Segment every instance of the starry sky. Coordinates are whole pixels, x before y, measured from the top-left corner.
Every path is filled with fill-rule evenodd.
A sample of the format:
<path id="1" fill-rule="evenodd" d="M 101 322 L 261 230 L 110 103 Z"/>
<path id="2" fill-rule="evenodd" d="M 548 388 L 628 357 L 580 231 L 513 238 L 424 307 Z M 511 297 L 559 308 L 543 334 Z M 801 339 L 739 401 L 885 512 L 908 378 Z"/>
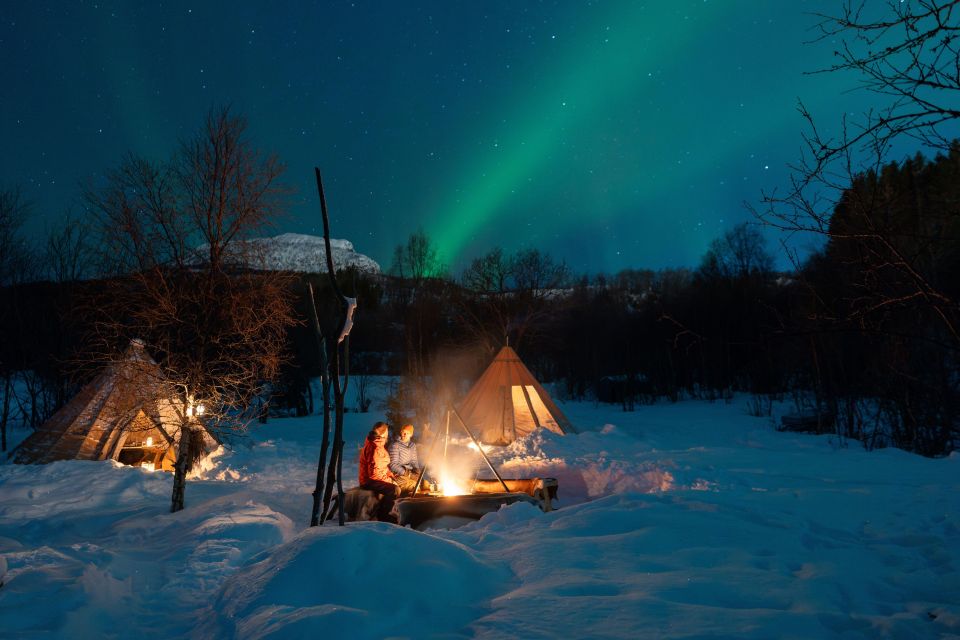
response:
<path id="1" fill-rule="evenodd" d="M 839 12 L 841 0 L 736 0 L 604 1 L 438 0 L 431 2 L 63 1 L 7 3 L 0 19 L 0 141 L 0 185 L 19 185 L 34 208 L 26 230 L 38 238 L 58 225 L 68 209 L 81 216 L 80 184 L 96 181 L 128 152 L 165 160 L 180 140 L 198 130 L 209 108 L 227 104 L 248 118 L 251 138 L 262 150 L 276 153 L 287 165 L 285 181 L 297 190 L 288 214 L 275 231 L 322 234 L 312 167 L 323 172 L 333 236 L 353 241 L 355 248 L 388 268 L 393 248 L 421 227 L 454 271 L 490 248 L 536 248 L 568 263 L 575 273 L 613 273 L 621 269 L 696 266 L 711 240 L 752 217 L 743 204 L 758 201 L 762 191 L 785 187 L 802 147 L 803 123 L 795 107 L 801 98 L 829 134 L 845 113 L 860 113 L 871 105 L 871 95 L 854 91 L 856 78 L 839 74 L 804 75 L 831 64 L 832 42 L 813 43 L 816 14 Z M 778 250 L 779 234 L 766 231 L 771 249 Z"/>

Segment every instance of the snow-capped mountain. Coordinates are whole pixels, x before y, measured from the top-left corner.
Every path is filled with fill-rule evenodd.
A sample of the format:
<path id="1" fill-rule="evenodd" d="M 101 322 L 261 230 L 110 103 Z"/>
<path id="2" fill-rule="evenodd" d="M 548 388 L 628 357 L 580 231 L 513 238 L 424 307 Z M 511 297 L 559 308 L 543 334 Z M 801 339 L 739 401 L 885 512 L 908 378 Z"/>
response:
<path id="1" fill-rule="evenodd" d="M 252 249 L 251 253 L 257 256 L 258 268 L 309 273 L 326 273 L 326 255 L 324 238 L 316 236 L 292 233 L 285 233 L 274 237 L 256 238 L 244 241 Z M 352 266 L 362 271 L 378 275 L 382 270 L 378 263 L 369 257 L 356 252 L 352 243 L 343 239 L 331 239 L 331 247 L 335 269 L 340 270 Z M 202 254 L 204 247 L 198 247 L 197 252 Z"/>

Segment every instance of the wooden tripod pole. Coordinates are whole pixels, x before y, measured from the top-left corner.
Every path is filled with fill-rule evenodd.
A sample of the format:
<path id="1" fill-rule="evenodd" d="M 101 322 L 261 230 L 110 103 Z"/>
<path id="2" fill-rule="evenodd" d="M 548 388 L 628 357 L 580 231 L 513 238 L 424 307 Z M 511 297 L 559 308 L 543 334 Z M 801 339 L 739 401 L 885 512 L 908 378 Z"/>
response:
<path id="1" fill-rule="evenodd" d="M 456 416 L 465 432 L 468 434 L 476 446 L 481 455 L 495 476 L 500 482 L 506 492 L 510 493 L 509 489 L 487 456 L 478 440 L 474 436 L 467 426 L 462 418 L 455 408 L 451 408 L 451 410 Z M 449 431 L 449 413 L 448 415 L 448 433 Z"/>
<path id="2" fill-rule="evenodd" d="M 465 423 L 455 408 L 451 407 L 447 413 L 446 431 L 444 445 L 444 451 L 443 464 L 446 465 L 447 451 L 447 444 L 449 439 L 450 416 L 452 412 L 456 416 L 464 430 L 474 443 L 486 463 L 497 479 L 503 487 L 505 492 L 510 493 L 510 490 L 489 459 L 483 449 L 480 443 L 474 436 Z M 426 471 L 427 465 L 425 464 L 422 469 L 413 493 L 414 496 L 418 491 Z M 435 438 L 430 450 L 432 452 L 440 435 L 438 434 Z"/>

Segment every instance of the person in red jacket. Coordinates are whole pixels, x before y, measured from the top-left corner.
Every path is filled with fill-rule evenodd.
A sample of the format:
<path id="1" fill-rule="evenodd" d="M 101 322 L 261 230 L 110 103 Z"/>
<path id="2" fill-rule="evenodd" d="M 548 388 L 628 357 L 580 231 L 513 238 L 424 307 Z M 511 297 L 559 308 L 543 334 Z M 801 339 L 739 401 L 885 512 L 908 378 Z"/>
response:
<path id="1" fill-rule="evenodd" d="M 396 518 L 390 514 L 393 508 L 394 503 L 400 492 L 400 488 L 396 483 L 396 477 L 389 468 L 390 458 L 385 446 L 388 432 L 388 425 L 383 422 L 377 422 L 367 436 L 364 446 L 360 454 L 359 467 L 359 482 L 361 488 L 381 494 L 381 498 L 378 509 L 378 519 L 382 521 L 396 522 Z"/>

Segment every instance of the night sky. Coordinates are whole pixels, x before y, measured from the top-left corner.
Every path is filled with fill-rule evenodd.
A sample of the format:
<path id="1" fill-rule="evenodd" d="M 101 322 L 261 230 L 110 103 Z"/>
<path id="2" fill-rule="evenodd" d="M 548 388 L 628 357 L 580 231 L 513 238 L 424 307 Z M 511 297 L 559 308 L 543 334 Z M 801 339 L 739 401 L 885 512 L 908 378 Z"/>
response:
<path id="1" fill-rule="evenodd" d="M 849 75 L 802 75 L 831 63 L 830 42 L 812 43 L 815 12 L 838 12 L 842 0 L 704 0 L 569 2 L 480 1 L 392 2 L 63 2 L 7 2 L 0 18 L 2 185 L 20 185 L 34 207 L 27 230 L 38 238 L 70 209 L 80 213 L 79 185 L 116 166 L 128 150 L 156 160 L 166 159 L 179 140 L 197 130 L 210 107 L 227 104 L 249 119 L 251 137 L 262 150 L 274 152 L 287 164 L 286 181 L 298 190 L 288 218 L 278 222 L 277 231 L 322 234 L 312 167 L 323 171 L 333 232 L 388 268 L 393 248 L 421 226 L 456 271 L 469 258 L 499 245 L 509 251 L 532 246 L 566 261 L 576 273 L 697 265 L 709 242 L 739 222 L 753 219 L 742 203 L 758 201 L 761 190 L 787 186 L 789 164 L 799 158 L 803 125 L 795 106 L 801 98 L 829 132 L 845 113 L 859 113 L 871 104 L 869 94 L 844 92 L 857 84 Z"/>

